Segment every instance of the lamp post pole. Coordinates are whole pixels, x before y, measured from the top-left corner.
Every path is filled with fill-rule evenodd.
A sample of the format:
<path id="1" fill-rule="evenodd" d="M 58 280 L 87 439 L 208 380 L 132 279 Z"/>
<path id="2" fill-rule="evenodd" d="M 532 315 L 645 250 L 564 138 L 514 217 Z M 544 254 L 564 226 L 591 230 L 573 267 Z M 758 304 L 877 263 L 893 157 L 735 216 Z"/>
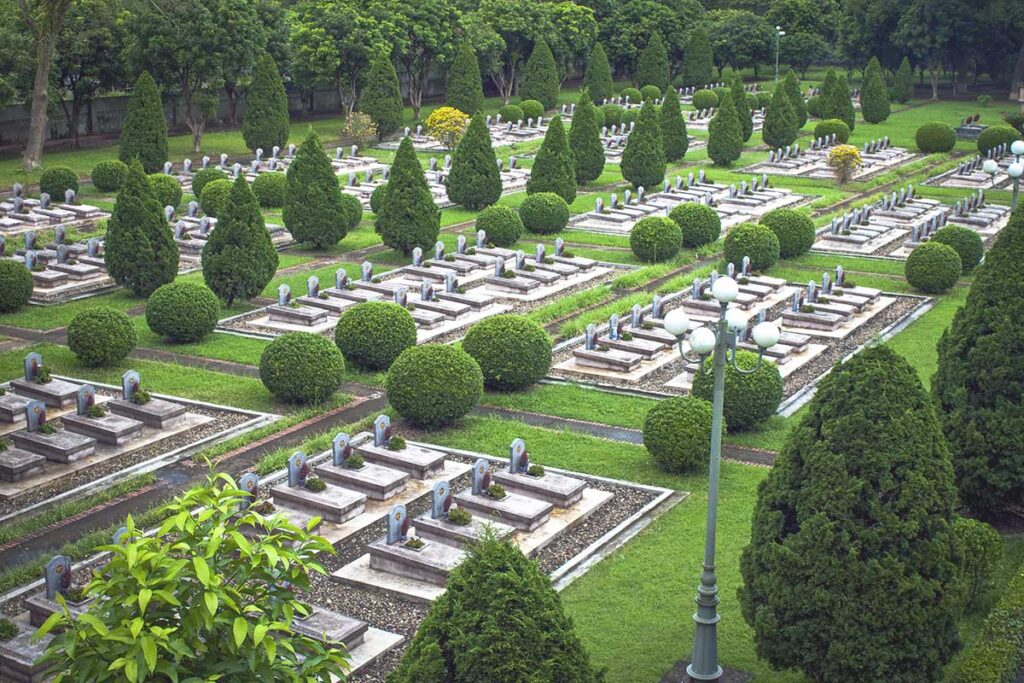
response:
<path id="1" fill-rule="evenodd" d="M 786 34 L 781 28 L 781 26 L 775 26 L 775 41 L 776 45 L 775 63 L 775 82 L 778 83 L 779 79 L 779 70 L 780 48 L 780 38 Z"/>
<path id="2" fill-rule="evenodd" d="M 1018 206 L 1020 185 L 1021 177 L 1024 176 L 1024 162 L 1022 162 L 1022 156 L 1024 156 L 1024 141 L 1018 140 L 1011 143 L 1009 151 L 1016 159 L 1008 165 L 1006 171 L 1012 182 L 1012 192 L 1011 209 L 1016 210 Z M 999 165 L 995 158 L 990 158 L 985 161 L 983 165 L 983 170 L 991 175 L 993 188 L 995 186 L 995 178 L 999 170 Z"/>

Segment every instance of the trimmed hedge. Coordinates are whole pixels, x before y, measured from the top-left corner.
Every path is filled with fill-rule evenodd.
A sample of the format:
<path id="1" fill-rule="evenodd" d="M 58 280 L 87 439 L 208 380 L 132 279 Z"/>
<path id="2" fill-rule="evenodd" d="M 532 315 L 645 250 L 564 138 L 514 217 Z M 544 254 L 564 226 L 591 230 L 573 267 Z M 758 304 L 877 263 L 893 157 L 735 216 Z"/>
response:
<path id="1" fill-rule="evenodd" d="M 368 371 L 386 370 L 404 350 L 416 344 L 416 326 L 411 314 L 399 305 L 389 302 L 369 301 L 360 303 L 342 313 L 335 329 L 335 342 L 349 363 Z"/>
<path id="2" fill-rule="evenodd" d="M 228 176 L 225 172 L 218 168 L 214 167 L 209 167 L 195 172 L 192 178 L 192 194 L 198 198 L 201 197 L 202 191 L 208 183 L 218 180 L 227 180 Z"/>
<path id="3" fill-rule="evenodd" d="M 752 223 L 745 223 L 732 228 L 725 238 L 723 251 L 726 262 L 740 264 L 744 256 L 749 256 L 752 270 L 764 271 L 773 266 L 780 256 L 780 243 L 774 232 L 768 227 Z"/>
<path id="4" fill-rule="evenodd" d="M 225 209 L 228 197 L 231 191 L 232 186 L 232 182 L 226 178 L 206 183 L 199 197 L 199 202 L 202 210 L 207 216 L 215 217 Z"/>
<path id="5" fill-rule="evenodd" d="M 286 174 L 278 172 L 259 173 L 252 185 L 253 192 L 256 196 L 260 206 L 264 208 L 280 208 L 284 206 L 287 194 L 287 179 Z"/>
<path id="6" fill-rule="evenodd" d="M 675 256 L 679 251 L 682 241 L 682 232 L 678 224 L 669 218 L 661 217 L 646 217 L 637 222 L 630 232 L 630 245 L 633 252 L 642 262 L 658 262 L 665 261 Z"/>
<path id="7" fill-rule="evenodd" d="M 132 321 L 124 311 L 111 307 L 96 307 L 84 311 L 76 315 L 67 327 L 67 345 L 83 364 L 94 367 L 112 365 L 126 358 L 136 346 L 137 337 Z"/>
<path id="8" fill-rule="evenodd" d="M 160 173 L 148 175 L 148 178 L 154 197 L 160 204 L 161 208 L 169 206 L 177 208 L 182 200 L 183 192 L 180 184 L 176 177 Z"/>
<path id="9" fill-rule="evenodd" d="M 777 366 L 771 362 L 763 362 L 757 370 L 750 374 L 741 374 L 731 364 L 727 365 L 725 375 L 724 416 L 729 432 L 745 431 L 754 427 L 775 413 L 783 397 L 784 384 Z M 713 381 L 712 360 L 709 356 L 705 361 L 703 371 L 695 374 L 691 394 L 708 402 L 712 400 Z M 751 370 L 758 364 L 757 353 L 738 349 L 736 353 L 736 364 L 743 370 Z"/>
<path id="10" fill-rule="evenodd" d="M 375 188 L 371 194 L 370 201 L 370 209 L 372 213 L 379 214 L 385 200 L 387 183 L 383 183 Z"/>
<path id="11" fill-rule="evenodd" d="M 387 374 L 386 389 L 388 400 L 400 415 L 419 427 L 434 428 L 449 425 L 467 414 L 479 401 L 483 394 L 483 375 L 479 365 L 467 352 L 453 346 L 437 344 L 427 344 L 409 347 L 395 360 Z"/>
<path id="12" fill-rule="evenodd" d="M 703 470 L 707 467 L 710 456 L 712 421 L 712 405 L 708 401 L 692 396 L 677 396 L 659 401 L 647 412 L 643 427 L 643 444 L 659 468 L 667 471 L 684 473 Z"/>
<path id="13" fill-rule="evenodd" d="M 343 378 L 345 361 L 339 349 L 328 339 L 320 335 L 306 332 L 296 332 L 282 335 L 273 340 L 264 350 L 259 363 L 260 378 L 265 387 L 276 397 L 285 401 L 299 403 L 317 403 L 327 399 L 336 392 Z"/>
<path id="14" fill-rule="evenodd" d="M 951 683 L 1011 683 L 1024 661 L 1024 570 L 1009 582 L 1003 595 L 984 621 L 981 634 L 960 655 L 949 668 L 946 679 Z"/>
<path id="15" fill-rule="evenodd" d="M 712 207 L 696 202 L 687 202 L 678 205 L 671 210 L 669 217 L 680 227 L 682 235 L 682 246 L 690 248 L 695 248 L 714 242 L 719 238 L 721 231 L 721 219 L 717 213 Z"/>
<path id="16" fill-rule="evenodd" d="M 766 226 L 775 234 L 779 241 L 781 258 L 792 258 L 806 253 L 814 243 L 816 233 L 814 224 L 811 218 L 805 214 L 792 209 L 780 208 L 767 212 L 760 220 L 760 224 Z"/>
<path id="17" fill-rule="evenodd" d="M 80 190 L 77 176 L 74 171 L 66 167 L 51 167 L 46 169 L 41 173 L 39 183 L 40 193 L 48 193 L 54 201 L 63 201 L 67 189 L 73 189 L 76 193 Z"/>
<path id="18" fill-rule="evenodd" d="M 31 296 L 34 285 L 31 273 L 22 263 L 9 259 L 0 259 L 0 313 L 12 313 L 27 304 Z"/>
<path id="19" fill-rule="evenodd" d="M 982 131 L 977 140 L 977 147 L 980 153 L 984 154 L 990 149 L 1005 143 L 1008 144 L 1014 141 L 1022 138 L 1021 133 L 1014 128 L 1008 125 L 994 125 Z"/>
<path id="20" fill-rule="evenodd" d="M 502 192 L 502 182 L 484 113 L 478 111 L 472 118 L 462 138 L 457 144 L 448 176 L 445 181 L 447 196 L 453 202 L 471 210 L 479 210 L 498 201 Z"/>
<path id="21" fill-rule="evenodd" d="M 696 110 L 700 110 L 717 107 L 719 103 L 719 97 L 713 90 L 702 89 L 694 92 L 692 96 L 692 105 Z"/>
<path id="22" fill-rule="evenodd" d="M 526 230 L 533 233 L 542 234 L 549 234 L 556 233 L 564 229 L 570 218 L 569 206 L 561 196 L 550 192 L 541 192 L 526 197 L 519 208 L 519 215 Z"/>
<path id="23" fill-rule="evenodd" d="M 506 206 L 492 205 L 481 211 L 477 218 L 476 229 L 485 231 L 488 240 L 498 247 L 509 248 L 516 244 L 524 231 L 523 222 L 516 210 Z"/>
<path id="24" fill-rule="evenodd" d="M 490 317 L 471 327 L 462 343 L 462 349 L 479 364 L 487 388 L 506 391 L 522 389 L 536 383 L 546 375 L 550 367 L 552 358 L 552 344 L 548 335 L 540 325 L 523 316 L 507 314 Z"/>
<path id="25" fill-rule="evenodd" d="M 508 122 L 515 123 L 520 120 L 526 121 L 523 110 L 517 105 L 508 104 L 501 107 L 498 111 L 498 113 L 501 117 L 503 122 Z"/>
<path id="26" fill-rule="evenodd" d="M 147 325 L 154 333 L 177 342 L 198 342 L 214 330 L 219 319 L 220 303 L 216 294 L 207 287 L 196 282 L 179 280 L 161 286 L 152 293 L 147 301 L 145 313 Z"/>
<path id="27" fill-rule="evenodd" d="M 523 113 L 524 120 L 533 119 L 535 123 L 539 117 L 543 116 L 545 109 L 543 104 L 536 100 L 527 99 L 519 102 L 519 106 Z"/>
<path id="28" fill-rule="evenodd" d="M 956 134 L 952 127 L 942 122 L 930 122 L 920 126 L 915 135 L 915 142 L 920 151 L 924 153 L 943 153 L 951 151 L 956 145 Z"/>
<path id="29" fill-rule="evenodd" d="M 662 97 L 662 90 L 658 86 L 649 84 L 640 88 L 641 94 L 644 101 L 659 99 Z"/>
<path id="30" fill-rule="evenodd" d="M 933 294 L 947 291 L 955 285 L 962 272 L 962 266 L 958 252 L 948 245 L 933 240 L 920 245 L 911 252 L 905 263 L 905 277 L 911 286 L 925 293 Z"/>
<path id="31" fill-rule="evenodd" d="M 127 174 L 128 170 L 127 165 L 119 160 L 107 160 L 98 163 L 91 171 L 91 179 L 92 183 L 96 189 L 102 192 L 115 192 L 119 189 Z"/>
<path id="32" fill-rule="evenodd" d="M 987 606 L 995 588 L 995 575 L 1001 561 L 1003 552 L 1003 540 L 998 531 L 988 524 L 979 520 L 959 516 L 954 519 L 953 530 L 963 558 L 960 566 L 963 588 L 964 612 L 973 611 L 982 605 Z"/>
<path id="33" fill-rule="evenodd" d="M 623 115 L 625 110 L 622 106 L 614 104 L 607 104 L 599 107 L 604 116 L 604 124 L 602 125 L 609 127 L 613 125 L 617 126 L 621 124 Z"/>
<path id="34" fill-rule="evenodd" d="M 624 98 L 628 96 L 630 104 L 638 104 L 642 102 L 643 98 L 642 93 L 638 88 L 628 87 L 620 90 L 620 96 Z"/>
<path id="35" fill-rule="evenodd" d="M 849 127 L 842 119 L 826 119 L 816 124 L 813 134 L 814 138 L 819 138 L 830 137 L 834 132 L 836 135 L 836 140 L 837 144 L 845 144 L 849 139 L 851 132 Z"/>
<path id="36" fill-rule="evenodd" d="M 945 244 L 953 248 L 960 258 L 963 273 L 970 272 L 980 263 L 984 253 L 984 243 L 980 235 L 972 229 L 957 225 L 950 224 L 940 229 L 931 237 L 930 241 Z"/>

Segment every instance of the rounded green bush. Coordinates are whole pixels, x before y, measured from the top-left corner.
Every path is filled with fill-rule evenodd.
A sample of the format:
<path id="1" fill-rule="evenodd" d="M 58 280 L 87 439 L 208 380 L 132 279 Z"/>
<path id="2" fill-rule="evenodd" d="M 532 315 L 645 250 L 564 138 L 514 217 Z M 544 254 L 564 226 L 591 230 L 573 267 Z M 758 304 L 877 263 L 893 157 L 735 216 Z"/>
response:
<path id="1" fill-rule="evenodd" d="M 816 234 L 814 223 L 808 215 L 792 209 L 780 208 L 768 212 L 760 220 L 760 224 L 766 226 L 775 234 L 779 241 L 781 258 L 792 258 L 806 253 L 814 243 Z"/>
<path id="2" fill-rule="evenodd" d="M 708 401 L 692 396 L 680 396 L 665 399 L 658 402 L 648 411 L 643 424 L 643 443 L 658 467 L 666 471 L 683 473 L 699 471 L 707 467 L 710 457 L 712 418 L 712 405 Z"/>
<path id="3" fill-rule="evenodd" d="M 604 109 L 600 106 L 593 107 L 593 111 L 596 123 L 596 127 L 600 130 L 604 126 L 606 125 L 606 121 Z"/>
<path id="4" fill-rule="evenodd" d="M 758 104 L 757 109 L 766 109 L 769 105 L 771 101 L 773 96 L 773 92 L 761 91 L 756 93 Z"/>
<path id="5" fill-rule="evenodd" d="M 341 196 L 341 206 L 347 217 L 347 225 L 348 231 L 355 229 L 362 219 L 363 209 L 362 204 L 356 196 L 342 191 Z"/>
<path id="6" fill-rule="evenodd" d="M 180 184 L 176 177 L 160 173 L 148 175 L 149 183 L 155 199 L 160 203 L 161 208 L 168 206 L 177 208 L 180 204 L 182 200 L 183 192 Z"/>
<path id="7" fill-rule="evenodd" d="M 753 93 L 748 93 L 744 96 L 747 102 L 748 109 L 752 112 L 757 110 L 761 108 L 761 104 L 757 94 Z"/>
<path id="8" fill-rule="evenodd" d="M 630 232 L 630 246 L 635 256 L 643 262 L 660 262 L 670 259 L 678 253 L 682 243 L 682 231 L 675 221 L 665 217 L 646 217 L 637 222 Z"/>
<path id="9" fill-rule="evenodd" d="M 287 177 L 285 173 L 277 172 L 268 172 L 258 174 L 252 185 L 252 189 L 261 207 L 268 208 L 280 208 L 284 206 L 287 194 Z"/>
<path id="10" fill-rule="evenodd" d="M 547 191 L 526 196 L 519 209 L 519 215 L 526 230 L 533 233 L 542 234 L 551 234 L 561 231 L 568 223 L 570 216 L 569 206 L 561 196 Z"/>
<path id="11" fill-rule="evenodd" d="M 387 183 L 383 183 L 375 188 L 371 194 L 370 199 L 370 208 L 372 213 L 379 215 L 381 209 L 385 200 Z"/>
<path id="12" fill-rule="evenodd" d="M 830 138 L 833 133 L 836 135 L 836 144 L 845 144 L 849 139 L 851 132 L 849 127 L 846 122 L 840 119 L 827 119 L 817 123 L 814 129 L 813 135 L 815 139 L 820 138 Z"/>
<path id="13" fill-rule="evenodd" d="M 264 349 L 259 366 L 260 378 L 265 387 L 276 397 L 287 402 L 302 403 L 318 403 L 331 397 L 337 390 L 342 380 L 345 368 L 345 360 L 338 348 L 328 339 L 320 335 L 306 332 L 286 333 L 276 338 Z"/>
<path id="14" fill-rule="evenodd" d="M 523 222 L 516 210 L 506 206 L 496 205 L 491 205 L 482 210 L 477 218 L 476 229 L 485 231 L 488 240 L 498 247 L 509 248 L 516 244 L 524 231 Z"/>
<path id="15" fill-rule="evenodd" d="M 147 301 L 145 314 L 147 324 L 154 333 L 180 343 L 199 341 L 214 330 L 219 319 L 220 305 L 218 297 L 207 287 L 197 282 L 179 280 L 161 286 L 152 293 Z"/>
<path id="16" fill-rule="evenodd" d="M 462 343 L 462 349 L 477 361 L 482 372 L 485 384 L 488 388 L 500 390 L 516 390 L 524 388 L 537 382 L 547 374 L 552 360 L 552 344 L 548 335 L 540 325 L 522 316 L 507 314 L 493 316 L 478 323 L 469 330 Z"/>
<path id="17" fill-rule="evenodd" d="M 419 427 L 434 428 L 449 425 L 467 414 L 479 401 L 483 393 L 483 376 L 479 365 L 468 353 L 451 345 L 428 344 L 407 348 L 391 366 L 386 379 L 387 399 L 400 415 Z"/>
<path id="18" fill-rule="evenodd" d="M 111 307 L 98 307 L 88 309 L 76 315 L 68 325 L 66 334 L 68 346 L 83 364 L 93 367 L 111 365 L 125 359 L 136 346 L 137 336 L 131 320 L 125 312 Z"/>
<path id="19" fill-rule="evenodd" d="M 46 169 L 41 173 L 39 183 L 40 193 L 47 193 L 56 201 L 63 201 L 67 189 L 72 189 L 77 193 L 79 189 L 79 185 L 77 175 L 70 168 L 64 167 L 51 167 Z"/>
<path id="20" fill-rule="evenodd" d="M 953 248 L 960 258 L 963 272 L 970 272 L 980 263 L 984 253 L 984 243 L 980 235 L 972 229 L 962 226 L 950 224 L 940 229 L 931 237 L 930 241 L 945 244 Z"/>
<path id="21" fill-rule="evenodd" d="M 641 96 L 644 101 L 660 99 L 662 95 L 661 89 L 657 86 L 653 85 L 646 85 L 640 88 Z"/>
<path id="22" fill-rule="evenodd" d="M 98 163 L 91 171 L 91 179 L 92 183 L 96 189 L 102 192 L 114 192 L 118 191 L 126 176 L 128 171 L 127 165 L 119 160 L 106 160 Z"/>
<path id="23" fill-rule="evenodd" d="M 620 105 L 612 104 L 607 104 L 599 107 L 604 116 L 604 125 L 609 127 L 613 125 L 619 126 L 622 122 L 622 117 L 625 110 Z"/>
<path id="24" fill-rule="evenodd" d="M 637 108 L 630 108 L 623 112 L 621 119 L 623 125 L 627 125 L 639 121 L 641 109 Z"/>
<path id="25" fill-rule="evenodd" d="M 522 108 L 516 105 L 509 104 L 503 106 L 498 110 L 503 122 L 515 123 L 521 120 L 525 122 L 526 120 Z"/>
<path id="26" fill-rule="evenodd" d="M 737 265 L 741 263 L 744 256 L 749 256 L 752 269 L 760 271 L 766 270 L 776 263 L 780 255 L 780 243 L 774 232 L 766 226 L 752 223 L 745 223 L 732 228 L 726 236 L 724 242 L 724 254 L 726 262 L 731 262 Z"/>
<path id="27" fill-rule="evenodd" d="M 930 241 L 915 247 L 905 262 L 905 276 L 908 283 L 916 289 L 929 294 L 941 293 L 949 290 L 955 285 L 962 272 L 961 260 L 956 250 L 947 244 L 935 241 Z"/>
<path id="28" fill-rule="evenodd" d="M 416 344 L 417 334 L 416 325 L 409 311 L 392 302 L 368 301 L 356 305 L 341 314 L 335 330 L 335 342 L 348 362 L 364 370 L 371 371 L 387 370 L 404 350 Z"/>
<path id="29" fill-rule="evenodd" d="M 718 102 L 721 103 L 725 97 L 727 95 L 731 96 L 732 94 L 731 88 L 722 86 L 724 87 L 713 88 L 713 91 L 718 98 Z"/>
<path id="30" fill-rule="evenodd" d="M 228 176 L 225 172 L 215 167 L 211 167 L 195 172 L 192 178 L 192 194 L 198 198 L 200 197 L 205 186 L 211 182 L 218 180 L 227 180 Z"/>
<path id="31" fill-rule="evenodd" d="M 0 313 L 8 313 L 16 311 L 28 303 L 32 293 L 34 285 L 31 272 L 23 264 L 11 259 L 0 259 Z"/>
<path id="32" fill-rule="evenodd" d="M 711 90 L 705 89 L 701 89 L 693 93 L 692 98 L 692 104 L 697 111 L 717 107 L 719 103 L 719 97 L 717 93 Z"/>
<path id="33" fill-rule="evenodd" d="M 924 153 L 943 153 L 951 151 L 956 145 L 956 135 L 954 129 L 947 124 L 940 122 L 930 122 L 920 126 L 915 135 L 915 142 L 920 151 Z"/>
<path id="34" fill-rule="evenodd" d="M 643 98 L 642 92 L 638 88 L 626 87 L 619 93 L 622 98 L 628 97 L 631 104 L 638 104 L 642 102 Z"/>
<path id="35" fill-rule="evenodd" d="M 1005 143 L 1008 144 L 1014 141 L 1022 138 L 1021 133 L 1014 128 L 1008 125 L 997 125 L 986 128 L 982 131 L 977 140 L 977 147 L 980 153 L 984 154 L 990 149 Z"/>
<path id="36" fill-rule="evenodd" d="M 751 374 L 741 374 L 731 364 L 727 365 L 725 375 L 724 416 L 729 432 L 745 431 L 752 428 L 775 413 L 783 396 L 784 384 L 776 364 L 767 361 Z M 703 371 L 695 374 L 691 391 L 692 395 L 711 402 L 713 385 L 712 358 L 705 360 Z M 736 353 L 736 362 L 742 370 L 750 370 L 757 366 L 757 354 L 739 349 Z"/>
<path id="37" fill-rule="evenodd" d="M 682 236 L 682 245 L 689 248 L 695 248 L 714 242 L 719 238 L 721 231 L 721 219 L 716 211 L 711 207 L 701 203 L 694 202 L 680 203 L 670 211 L 669 217 L 680 227 Z"/>
<path id="38" fill-rule="evenodd" d="M 543 116 L 545 109 L 543 104 L 536 100 L 529 99 L 523 100 L 518 105 L 522 112 L 524 121 L 531 119 L 533 119 L 535 123 L 539 117 Z"/>
<path id="39" fill-rule="evenodd" d="M 206 184 L 200 196 L 199 202 L 203 212 L 210 217 L 215 217 L 224 210 L 232 187 L 232 182 L 226 178 L 221 180 L 214 180 Z"/>

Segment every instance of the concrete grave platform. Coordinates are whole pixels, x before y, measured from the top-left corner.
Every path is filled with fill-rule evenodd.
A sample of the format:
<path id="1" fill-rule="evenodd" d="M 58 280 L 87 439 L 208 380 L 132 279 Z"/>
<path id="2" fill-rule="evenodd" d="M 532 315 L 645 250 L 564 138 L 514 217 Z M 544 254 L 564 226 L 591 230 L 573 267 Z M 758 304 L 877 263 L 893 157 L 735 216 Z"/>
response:
<path id="1" fill-rule="evenodd" d="M 456 495 L 454 499 L 457 504 L 473 514 L 488 519 L 496 519 L 521 531 L 532 531 L 547 522 L 554 506 L 549 502 L 517 493 L 506 492 L 506 496 L 499 500 L 486 494 L 474 495 L 467 489 Z"/>
<path id="2" fill-rule="evenodd" d="M 771 362 L 775 363 L 783 380 L 813 360 L 827 349 L 827 345 L 816 343 L 809 343 L 800 351 L 795 351 L 786 356 L 784 362 L 779 362 L 780 359 L 766 358 L 766 362 Z M 692 386 L 693 374 L 693 368 L 687 368 L 687 370 L 672 378 L 663 385 L 665 388 L 683 392 L 689 392 Z"/>
<path id="3" fill-rule="evenodd" d="M 652 373 L 669 364 L 679 359 L 678 346 L 673 346 L 660 355 L 649 361 L 644 361 L 629 371 L 623 371 L 608 367 L 598 367 L 579 362 L 579 357 L 573 357 L 553 365 L 552 370 L 596 380 L 606 379 L 618 381 L 639 382 Z"/>
<path id="4" fill-rule="evenodd" d="M 149 402 L 142 404 L 112 398 L 106 405 L 112 413 L 140 421 L 146 426 L 158 429 L 164 429 L 175 426 L 186 416 L 187 410 L 185 405 L 158 398 L 152 398 Z"/>
<path id="5" fill-rule="evenodd" d="M 315 467 L 316 474 L 327 482 L 363 493 L 369 498 L 374 500 L 385 501 L 404 491 L 410 478 L 409 474 L 401 471 L 367 462 L 362 468 L 358 469 L 335 465 L 329 462 Z"/>
<path id="6" fill-rule="evenodd" d="M 18 395 L 31 399 L 42 401 L 47 407 L 62 408 L 75 403 L 77 392 L 82 385 L 53 377 L 50 382 L 43 384 L 23 379 L 16 379 L 11 381 L 11 386 Z"/>
<path id="7" fill-rule="evenodd" d="M 508 539 L 516 532 L 514 528 L 500 522 L 482 519 L 474 516 L 468 525 L 459 525 L 453 524 L 443 517 L 435 519 L 431 518 L 429 512 L 413 520 L 415 528 L 418 535 L 424 539 L 437 541 L 461 548 L 466 548 L 479 540 L 485 530 L 489 529 L 499 539 Z"/>
<path id="8" fill-rule="evenodd" d="M 59 429 L 56 433 L 48 435 L 38 432 L 16 432 L 12 435 L 12 439 L 18 448 L 45 456 L 47 460 L 57 463 L 66 464 L 85 458 L 94 454 L 97 441 L 89 437 Z"/>
<path id="9" fill-rule="evenodd" d="M 49 678 L 49 668 L 37 663 L 55 636 L 49 633 L 38 641 L 34 638 L 36 630 L 29 622 L 27 616 L 23 614 L 12 620 L 18 628 L 18 632 L 13 638 L 0 642 L 0 680 L 16 683 L 41 683 Z"/>
<path id="10" fill-rule="evenodd" d="M 0 481 L 14 483 L 37 475 L 41 473 L 47 461 L 45 456 L 9 446 L 6 450 L 0 452 Z"/>
<path id="11" fill-rule="evenodd" d="M 446 583 L 449 573 L 465 558 L 466 554 L 461 548 L 435 541 L 427 541 L 423 547 L 417 550 L 411 549 L 400 542 L 390 545 L 381 539 L 368 545 L 371 569 L 443 587 Z"/>
<path id="12" fill-rule="evenodd" d="M 355 451 L 368 462 L 409 473 L 413 478 L 423 480 L 439 474 L 443 471 L 447 454 L 446 452 L 407 443 L 406 447 L 401 450 L 391 450 L 385 447 L 377 447 L 370 441 L 357 447 Z"/>
<path id="13" fill-rule="evenodd" d="M 324 491 L 316 492 L 303 488 L 295 488 L 282 484 L 271 488 L 270 493 L 275 505 L 293 508 L 305 513 L 320 517 L 326 521 L 340 524 L 360 514 L 364 511 L 367 498 L 364 494 L 328 484 Z"/>
<path id="14" fill-rule="evenodd" d="M 831 330 L 815 329 L 786 324 L 785 329 L 790 332 L 814 336 L 840 339 L 844 338 L 862 326 L 866 324 L 876 315 L 896 302 L 896 298 L 887 296 L 880 296 L 874 305 L 867 308 L 861 313 L 852 317 Z"/>
<path id="15" fill-rule="evenodd" d="M 321 607 L 312 606 L 310 610 L 310 615 L 304 617 L 297 615 L 293 621 L 292 628 L 296 633 L 318 641 L 325 645 L 340 643 L 349 650 L 363 643 L 368 627 L 367 623 Z"/>
<path id="16" fill-rule="evenodd" d="M 512 474 L 506 470 L 493 473 L 493 480 L 505 488 L 535 498 L 548 502 L 560 508 L 568 508 L 581 500 L 586 483 L 582 480 L 548 471 L 543 476 L 538 477 L 523 473 Z"/>
<path id="17" fill-rule="evenodd" d="M 99 443 L 117 446 L 121 446 L 142 435 L 143 422 L 114 414 L 108 414 L 98 418 L 93 418 L 85 415 L 69 414 L 64 416 L 62 420 L 65 430 L 95 439 Z"/>
<path id="18" fill-rule="evenodd" d="M 25 418 L 25 409 L 31 399 L 8 392 L 0 397 L 0 422 L 19 424 L 23 422 Z"/>

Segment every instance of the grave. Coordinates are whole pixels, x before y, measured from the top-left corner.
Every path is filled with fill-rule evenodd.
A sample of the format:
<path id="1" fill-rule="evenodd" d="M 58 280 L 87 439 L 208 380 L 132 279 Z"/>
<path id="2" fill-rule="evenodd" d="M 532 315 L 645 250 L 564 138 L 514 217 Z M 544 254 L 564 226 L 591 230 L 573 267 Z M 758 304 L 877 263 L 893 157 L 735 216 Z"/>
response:
<path id="1" fill-rule="evenodd" d="M 567 508 L 581 501 L 586 484 L 582 480 L 543 470 L 535 471 L 531 467 L 524 439 L 515 439 L 511 445 L 509 451 L 509 465 L 507 469 L 493 473 L 493 480 L 504 487 L 550 503 L 559 508 Z"/>
<path id="2" fill-rule="evenodd" d="M 15 446 L 19 449 L 44 456 L 48 460 L 59 463 L 67 464 L 89 456 L 95 452 L 96 439 L 55 427 L 46 421 L 46 406 L 40 401 L 34 400 L 26 407 L 26 430 L 11 433 L 11 438 Z"/>
<path id="3" fill-rule="evenodd" d="M 421 537 L 465 549 L 478 541 L 486 529 L 498 539 L 508 539 L 516 532 L 514 528 L 496 521 L 483 520 L 470 516 L 467 523 L 454 523 L 448 513 L 459 509 L 452 506 L 454 501 L 450 484 L 445 480 L 436 484 L 432 491 L 431 511 L 416 518 L 416 529 Z"/>
<path id="4" fill-rule="evenodd" d="M 95 388 L 88 384 L 80 387 L 77 396 L 76 414 L 68 414 L 62 417 L 63 426 L 67 431 L 93 438 L 100 443 L 118 446 L 123 445 L 142 434 L 143 425 L 140 421 L 110 413 L 96 404 Z"/>
<path id="5" fill-rule="evenodd" d="M 798 143 L 769 151 L 767 160 L 756 163 L 743 169 L 744 172 L 806 178 L 831 179 L 835 178 L 835 171 L 828 164 L 828 158 L 832 148 L 839 144 L 834 133 L 831 137 L 814 138 L 806 150 Z M 865 180 L 900 167 L 924 157 L 924 155 L 913 153 L 906 149 L 892 146 L 887 136 L 864 143 L 860 151 L 862 165 L 853 172 L 851 179 L 857 181 Z"/>
<path id="6" fill-rule="evenodd" d="M 486 518 L 495 518 L 521 531 L 534 531 L 548 520 L 553 508 L 553 504 L 527 495 L 505 492 L 503 496 L 497 498 L 492 483 L 491 463 L 481 458 L 473 466 L 471 488 L 456 495 L 454 501 L 467 510 Z"/>
<path id="7" fill-rule="evenodd" d="M 76 401 L 79 385 L 61 379 L 51 378 L 49 374 L 43 367 L 41 354 L 31 353 L 26 356 L 24 363 L 24 374 L 22 378 L 11 381 L 11 386 L 17 394 L 26 399 L 40 401 L 47 406 L 59 409 L 70 405 Z"/>
<path id="8" fill-rule="evenodd" d="M 332 462 L 319 465 L 315 470 L 322 479 L 331 483 L 358 491 L 373 500 L 385 501 L 403 492 L 411 475 L 402 471 L 366 462 L 357 468 L 349 462 L 353 452 L 350 435 L 343 433 L 336 435 L 332 443 Z"/>
<path id="9" fill-rule="evenodd" d="M 368 546 L 370 568 L 376 570 L 444 587 L 450 572 L 465 558 L 465 552 L 459 547 L 438 542 L 408 537 L 410 522 L 405 505 L 395 505 L 388 516 L 387 535 L 384 540 L 375 541 Z"/>
<path id="10" fill-rule="evenodd" d="M 357 453 L 369 462 L 408 473 L 412 478 L 423 480 L 437 475 L 443 470 L 446 453 L 442 451 L 406 443 L 404 439 L 392 436 L 391 420 L 387 415 L 380 415 L 374 422 L 373 443 L 365 443 L 357 447 Z"/>
<path id="11" fill-rule="evenodd" d="M 145 426 L 163 430 L 174 426 L 182 421 L 187 411 L 186 406 L 162 399 L 149 396 L 148 392 L 143 392 L 141 389 L 139 373 L 129 369 L 122 378 L 122 400 L 115 399 L 108 401 L 106 405 L 113 413 L 142 422 Z"/>
<path id="12" fill-rule="evenodd" d="M 368 496 L 327 484 L 320 490 L 314 490 L 308 487 L 308 478 L 310 473 L 305 454 L 301 452 L 296 452 L 288 459 L 288 484 L 271 487 L 271 494 L 276 504 L 280 503 L 311 515 L 319 516 L 325 521 L 339 524 L 362 513 Z"/>

